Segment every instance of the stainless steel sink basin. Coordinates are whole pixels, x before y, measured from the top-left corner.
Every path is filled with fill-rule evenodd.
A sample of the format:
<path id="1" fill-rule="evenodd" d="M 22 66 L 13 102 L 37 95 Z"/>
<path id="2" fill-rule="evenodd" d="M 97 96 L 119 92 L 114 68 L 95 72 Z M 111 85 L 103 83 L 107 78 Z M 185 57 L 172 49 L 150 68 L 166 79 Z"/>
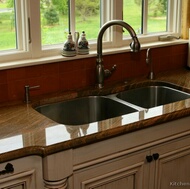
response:
<path id="1" fill-rule="evenodd" d="M 185 99 L 190 98 L 190 94 L 184 92 L 165 86 L 149 86 L 145 87 L 133 89 L 119 93 L 116 97 L 132 104 L 145 108 L 150 108 L 171 103 L 178 101 L 185 100 Z"/>
<path id="2" fill-rule="evenodd" d="M 91 96 L 89 97 L 80 98 L 76 99 L 47 105 L 40 106 L 35 108 L 38 112 L 55 121 L 58 123 L 69 125 L 77 125 L 86 124 L 111 118 L 119 116 L 137 111 L 137 110 L 134 109 L 109 98 L 97 96 Z"/>

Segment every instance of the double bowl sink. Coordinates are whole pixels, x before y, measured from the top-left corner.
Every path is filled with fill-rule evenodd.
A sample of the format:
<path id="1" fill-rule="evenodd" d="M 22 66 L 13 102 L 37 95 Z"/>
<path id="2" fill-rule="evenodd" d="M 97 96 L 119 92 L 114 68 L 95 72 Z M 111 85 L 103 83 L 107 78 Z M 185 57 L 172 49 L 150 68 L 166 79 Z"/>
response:
<path id="1" fill-rule="evenodd" d="M 61 102 L 39 106 L 35 108 L 35 110 L 58 123 L 68 125 L 78 125 L 87 124 L 112 118 L 139 111 L 141 110 L 159 106 L 183 100 L 190 98 L 190 94 L 177 89 L 173 86 L 162 83 L 151 84 L 147 86 L 131 89 L 115 94 L 104 96 L 95 96 L 83 97 Z"/>

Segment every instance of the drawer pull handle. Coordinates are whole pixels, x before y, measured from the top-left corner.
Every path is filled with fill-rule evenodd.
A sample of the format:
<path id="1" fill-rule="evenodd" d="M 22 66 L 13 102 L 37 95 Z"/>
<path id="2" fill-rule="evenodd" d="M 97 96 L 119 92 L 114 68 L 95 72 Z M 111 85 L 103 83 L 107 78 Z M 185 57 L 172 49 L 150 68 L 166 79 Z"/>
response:
<path id="1" fill-rule="evenodd" d="M 154 155 L 153 153 L 153 158 L 154 160 L 158 160 L 159 156 L 158 152 L 157 154 L 156 152 Z"/>
<path id="2" fill-rule="evenodd" d="M 152 162 L 153 158 L 150 154 L 149 156 L 146 156 L 146 159 L 148 163 Z"/>
<path id="3" fill-rule="evenodd" d="M 13 173 L 14 172 L 14 168 L 12 164 L 11 163 L 7 163 L 7 165 L 6 165 L 4 170 L 0 171 L 0 175 L 3 175 L 9 173 Z"/>

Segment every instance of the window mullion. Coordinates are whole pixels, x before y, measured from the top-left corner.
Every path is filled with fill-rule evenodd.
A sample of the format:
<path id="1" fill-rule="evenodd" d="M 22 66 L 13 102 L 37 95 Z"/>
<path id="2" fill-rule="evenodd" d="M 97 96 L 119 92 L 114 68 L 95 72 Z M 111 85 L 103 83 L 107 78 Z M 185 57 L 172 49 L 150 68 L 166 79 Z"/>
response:
<path id="1" fill-rule="evenodd" d="M 69 0 L 69 4 L 70 2 L 69 6 L 70 10 L 69 9 L 70 16 L 69 14 L 70 19 L 69 17 L 70 21 L 70 22 L 69 25 L 70 23 L 69 27 L 70 31 L 68 32 L 74 33 L 75 31 L 75 27 L 76 29 L 75 24 L 76 24 L 75 19 L 76 14 L 75 13 L 75 0 Z"/>
<path id="2" fill-rule="evenodd" d="M 168 21 L 167 26 L 168 32 L 180 33 L 180 27 L 179 27 L 181 23 L 181 0 L 175 0 L 177 1 L 169 0 L 168 3 Z"/>
<path id="3" fill-rule="evenodd" d="M 112 0 L 111 5 L 111 19 L 116 20 L 114 19 L 119 20 L 123 20 L 123 0 Z M 122 28 L 119 26 L 114 26 L 112 30 L 113 33 L 112 34 L 113 47 L 117 47 L 122 46 L 123 34 L 123 28 Z"/>
<path id="4" fill-rule="evenodd" d="M 29 13 L 30 25 L 31 43 L 30 42 L 29 47 L 32 52 L 32 56 L 33 58 L 37 58 L 41 56 L 42 52 L 41 37 L 41 32 L 40 15 L 40 1 L 38 0 L 29 0 L 28 3 L 29 1 L 28 7 L 29 5 Z"/>
<path id="5" fill-rule="evenodd" d="M 16 21 L 16 27 L 17 33 L 16 31 L 17 45 L 17 49 L 20 50 L 25 50 L 23 46 L 24 46 L 24 37 L 25 39 L 24 34 L 26 33 L 23 33 L 22 25 L 22 21 L 23 17 L 22 14 L 21 1 L 14 1 L 15 5 L 16 19 L 15 17 Z"/>
<path id="6" fill-rule="evenodd" d="M 170 32 L 172 32 L 174 28 L 173 23 L 173 16 L 175 16 L 174 11 L 174 3 L 176 2 L 169 0 L 168 3 L 168 15 L 167 30 Z"/>
<path id="7" fill-rule="evenodd" d="M 178 0 L 177 3 L 178 1 L 177 9 L 177 13 L 178 17 L 176 19 L 177 21 L 175 29 L 176 33 L 180 34 L 181 32 L 181 26 L 180 28 L 181 24 L 182 10 L 181 12 L 182 8 L 182 0 Z"/>
<path id="8" fill-rule="evenodd" d="M 100 1 L 101 5 L 100 6 L 100 15 L 101 13 L 100 18 L 100 24 L 101 26 L 100 27 L 104 24 L 111 19 L 110 16 L 110 11 L 109 11 L 111 8 L 110 3 L 108 3 L 105 1 Z"/>
<path id="9" fill-rule="evenodd" d="M 101 9 L 100 23 L 101 25 L 100 26 L 101 28 L 104 24 L 112 19 L 111 16 L 111 11 L 110 13 L 111 7 L 111 0 L 109 0 L 109 4 L 108 1 L 103 1 L 99 2 L 101 3 L 101 7 L 100 11 Z M 108 28 L 105 32 L 104 37 L 103 35 L 103 40 L 106 41 L 111 41 L 111 28 Z"/>
<path id="10" fill-rule="evenodd" d="M 173 15 L 173 18 L 177 21 L 174 22 L 173 31 L 173 32 L 177 33 L 181 33 L 181 27 L 179 27 L 181 24 L 181 11 L 182 1 L 180 0 L 176 0 L 175 2 L 175 6 L 176 14 Z"/>
<path id="11" fill-rule="evenodd" d="M 142 30 L 141 33 L 146 35 L 147 34 L 148 20 L 148 0 L 143 0 L 142 3 L 142 27 L 141 25 Z"/>
<path id="12" fill-rule="evenodd" d="M 16 31 L 17 39 L 17 49 L 23 51 L 27 51 L 29 50 L 28 41 L 28 15 L 27 2 L 25 1 L 17 0 L 19 1 L 15 1 L 16 18 L 16 23 L 17 33 Z"/>

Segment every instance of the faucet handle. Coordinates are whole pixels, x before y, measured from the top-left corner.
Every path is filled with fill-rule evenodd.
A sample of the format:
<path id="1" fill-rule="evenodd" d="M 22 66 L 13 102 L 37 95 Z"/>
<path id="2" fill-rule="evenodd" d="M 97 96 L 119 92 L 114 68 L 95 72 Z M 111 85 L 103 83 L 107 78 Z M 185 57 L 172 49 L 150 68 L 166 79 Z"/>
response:
<path id="1" fill-rule="evenodd" d="M 115 71 L 117 66 L 115 65 L 113 66 L 112 66 L 111 70 L 108 69 L 104 70 L 105 78 L 110 77 L 108 76 L 112 76 L 110 75 Z"/>
<path id="2" fill-rule="evenodd" d="M 111 69 L 111 72 L 115 71 L 117 66 L 115 63 Z"/>

